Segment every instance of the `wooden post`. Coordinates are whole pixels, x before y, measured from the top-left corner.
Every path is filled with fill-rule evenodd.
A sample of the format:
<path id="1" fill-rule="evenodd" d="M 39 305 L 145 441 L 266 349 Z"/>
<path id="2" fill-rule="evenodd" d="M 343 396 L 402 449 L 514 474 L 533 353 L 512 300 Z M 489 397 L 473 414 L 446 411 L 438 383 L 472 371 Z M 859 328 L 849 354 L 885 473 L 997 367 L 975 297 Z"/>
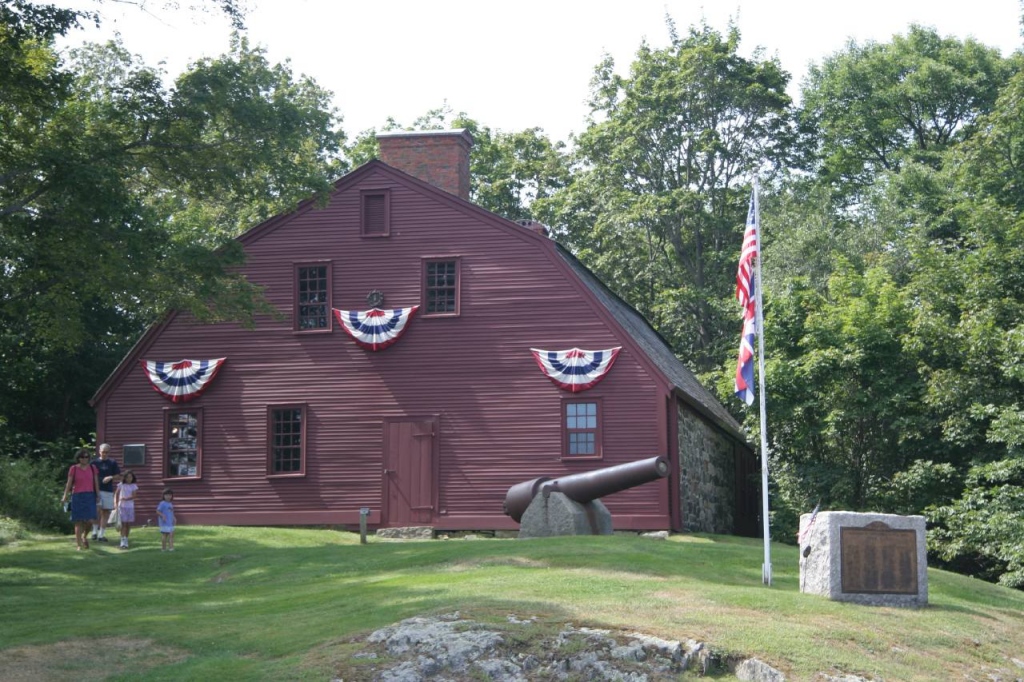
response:
<path id="1" fill-rule="evenodd" d="M 367 544 L 367 518 L 370 512 L 369 508 L 363 506 L 360 510 L 360 517 L 359 521 L 360 529 L 360 540 L 361 544 Z"/>

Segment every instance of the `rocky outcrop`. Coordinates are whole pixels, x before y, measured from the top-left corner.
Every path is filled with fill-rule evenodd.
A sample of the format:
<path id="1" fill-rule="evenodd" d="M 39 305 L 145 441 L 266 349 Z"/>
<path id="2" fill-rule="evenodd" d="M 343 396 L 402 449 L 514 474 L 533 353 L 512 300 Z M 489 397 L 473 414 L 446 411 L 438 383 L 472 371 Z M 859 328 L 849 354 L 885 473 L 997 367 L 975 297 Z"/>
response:
<path id="1" fill-rule="evenodd" d="M 785 678 L 783 674 L 757 658 L 751 658 L 742 661 L 736 665 L 734 672 L 738 680 L 746 682 L 785 682 Z"/>
<path id="2" fill-rule="evenodd" d="M 369 679 L 385 682 L 417 682 L 423 680 L 489 679 L 498 682 L 526 682 L 530 680 L 602 680 L 628 682 L 652 682 L 677 678 L 678 674 L 689 669 L 705 671 L 715 664 L 714 656 L 702 643 L 670 641 L 647 635 L 565 625 L 554 632 L 537 632 L 544 626 L 509 615 L 505 623 L 485 624 L 462 618 L 458 612 L 433 618 L 411 618 L 373 632 L 366 641 L 371 647 L 355 655 Z"/>
<path id="3" fill-rule="evenodd" d="M 558 627 L 510 614 L 500 623 L 483 623 L 468 619 L 457 612 L 440 616 L 410 618 L 373 632 L 365 641 L 362 649 L 351 656 L 350 679 L 380 682 L 457 682 L 463 680 L 489 680 L 493 682 L 520 682 L 586 680 L 597 682 L 663 682 L 691 677 L 731 671 L 737 679 L 752 682 L 786 682 L 785 674 L 756 658 L 726 660 L 702 642 L 668 640 L 641 633 L 565 625 Z M 816 679 L 826 682 L 871 682 L 860 677 L 819 675 Z M 342 675 L 331 682 L 345 682 Z"/>

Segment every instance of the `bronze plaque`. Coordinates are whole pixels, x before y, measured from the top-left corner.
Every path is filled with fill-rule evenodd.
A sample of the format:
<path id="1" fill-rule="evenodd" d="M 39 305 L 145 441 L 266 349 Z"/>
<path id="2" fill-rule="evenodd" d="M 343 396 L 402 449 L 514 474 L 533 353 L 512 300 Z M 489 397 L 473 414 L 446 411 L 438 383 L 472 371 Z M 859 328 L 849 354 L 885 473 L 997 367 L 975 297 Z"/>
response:
<path id="1" fill-rule="evenodd" d="M 885 523 L 877 521 L 860 528 L 850 527 L 840 527 L 841 577 L 843 593 L 899 594 L 918 594 L 916 531 L 912 529 L 892 529 Z"/>

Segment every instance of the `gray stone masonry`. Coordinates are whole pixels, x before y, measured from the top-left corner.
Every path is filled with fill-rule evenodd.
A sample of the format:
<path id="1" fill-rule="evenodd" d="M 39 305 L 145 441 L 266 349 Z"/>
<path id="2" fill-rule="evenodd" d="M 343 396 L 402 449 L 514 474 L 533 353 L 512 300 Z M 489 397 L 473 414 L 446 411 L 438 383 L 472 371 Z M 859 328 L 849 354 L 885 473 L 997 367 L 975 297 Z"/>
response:
<path id="1" fill-rule="evenodd" d="M 677 415 L 678 427 L 678 448 L 680 459 L 680 503 L 682 507 L 682 522 L 686 531 L 732 534 L 735 526 L 736 467 L 733 443 L 684 405 L 680 404 Z"/>
<path id="2" fill-rule="evenodd" d="M 432 527 L 422 526 L 417 527 L 382 528 L 377 530 L 376 535 L 380 538 L 388 539 L 411 540 L 431 540 L 434 536 L 434 532 Z"/>

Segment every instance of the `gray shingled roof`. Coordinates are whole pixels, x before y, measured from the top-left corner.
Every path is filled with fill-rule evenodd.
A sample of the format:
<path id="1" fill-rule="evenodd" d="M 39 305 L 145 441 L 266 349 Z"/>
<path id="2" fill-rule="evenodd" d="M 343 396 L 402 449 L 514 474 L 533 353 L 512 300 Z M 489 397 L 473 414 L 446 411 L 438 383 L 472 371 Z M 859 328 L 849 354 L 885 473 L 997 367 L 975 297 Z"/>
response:
<path id="1" fill-rule="evenodd" d="M 580 279 L 605 307 L 672 384 L 683 399 L 723 429 L 746 443 L 746 435 L 741 426 L 718 400 L 700 383 L 694 375 L 675 355 L 666 341 L 641 314 L 613 292 L 605 285 L 567 249 L 556 243 L 556 250 L 574 271 L 579 275 Z"/>

